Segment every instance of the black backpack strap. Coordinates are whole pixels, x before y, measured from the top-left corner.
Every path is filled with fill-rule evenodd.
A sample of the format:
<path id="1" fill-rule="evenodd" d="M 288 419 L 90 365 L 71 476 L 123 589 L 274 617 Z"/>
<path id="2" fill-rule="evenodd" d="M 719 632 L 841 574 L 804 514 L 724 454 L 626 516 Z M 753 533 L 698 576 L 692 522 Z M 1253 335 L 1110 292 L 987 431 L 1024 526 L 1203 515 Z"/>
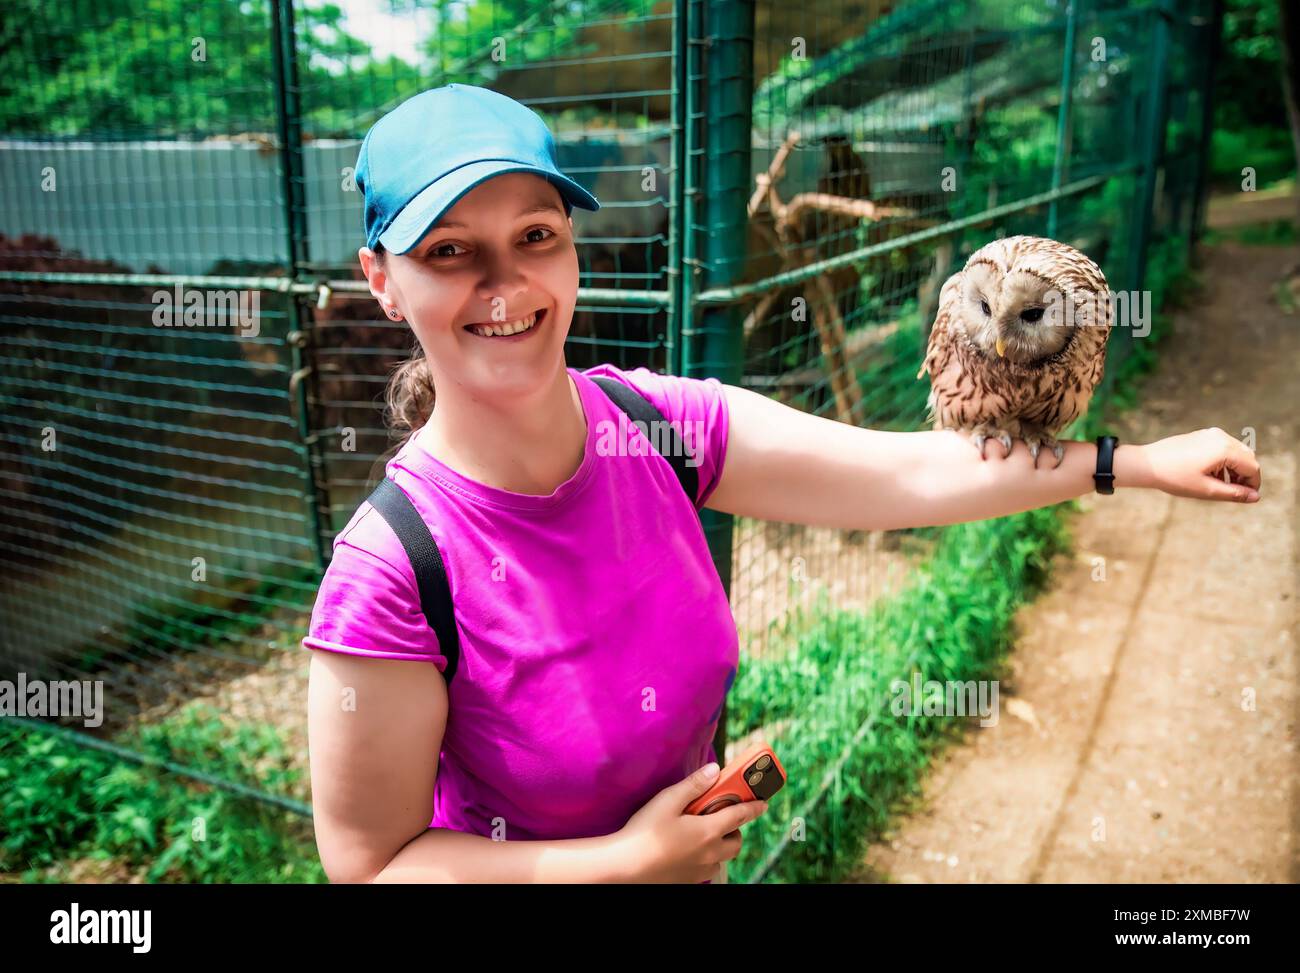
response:
<path id="1" fill-rule="evenodd" d="M 669 438 L 670 454 L 664 457 L 671 465 L 691 505 L 695 508 L 698 494 L 698 468 L 687 464 L 688 457 L 677 429 L 669 424 L 657 407 L 640 393 L 615 379 L 602 376 L 591 378 L 619 408 L 633 420 L 645 423 L 645 431 L 653 449 L 655 439 L 651 432 L 653 422 L 663 423 L 659 428 L 666 430 Z"/>
<path id="2" fill-rule="evenodd" d="M 443 676 L 449 685 L 456 671 L 459 659 L 459 639 L 453 615 L 452 602 L 444 563 L 427 525 L 410 500 L 394 481 L 385 476 L 368 498 L 368 502 L 385 519 L 403 546 L 414 571 L 422 610 L 438 639 L 440 651 L 448 660 Z M 655 443 L 651 423 L 660 422 L 669 439 L 669 455 L 664 457 L 671 465 L 688 499 L 694 508 L 698 491 L 698 470 L 685 462 L 688 458 L 678 431 L 669 424 L 657 407 L 637 391 L 614 379 L 601 376 L 592 379 L 632 421 L 644 423 L 647 436 L 653 449 Z"/>
<path id="3" fill-rule="evenodd" d="M 440 652 L 448 660 L 443 674 L 448 686 L 456 672 L 459 657 L 459 640 L 452 610 L 452 601 L 443 560 L 425 522 L 411 501 L 394 481 L 385 476 L 367 500 L 390 526 L 404 547 L 415 574 L 422 611 L 438 638 Z"/>

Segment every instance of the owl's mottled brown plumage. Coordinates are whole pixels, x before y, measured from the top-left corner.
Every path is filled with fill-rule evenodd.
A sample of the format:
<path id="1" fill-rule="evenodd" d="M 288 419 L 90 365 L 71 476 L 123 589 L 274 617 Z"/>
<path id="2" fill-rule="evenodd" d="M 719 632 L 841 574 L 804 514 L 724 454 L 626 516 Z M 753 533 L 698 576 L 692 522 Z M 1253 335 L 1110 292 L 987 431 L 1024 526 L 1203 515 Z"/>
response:
<path id="1" fill-rule="evenodd" d="M 999 439 L 1009 455 L 1012 437 L 1023 438 L 1037 462 L 1040 448 L 1049 448 L 1060 463 L 1065 451 L 1053 437 L 1083 412 L 1103 374 L 1106 343 L 1113 323 L 1107 283 L 1098 265 L 1073 247 L 1046 238 L 1015 236 L 994 241 L 973 253 L 962 270 L 950 277 L 941 290 L 938 310 L 919 377 L 930 372 L 929 417 L 936 429 L 954 429 L 969 435 L 983 456 L 986 438 Z"/>

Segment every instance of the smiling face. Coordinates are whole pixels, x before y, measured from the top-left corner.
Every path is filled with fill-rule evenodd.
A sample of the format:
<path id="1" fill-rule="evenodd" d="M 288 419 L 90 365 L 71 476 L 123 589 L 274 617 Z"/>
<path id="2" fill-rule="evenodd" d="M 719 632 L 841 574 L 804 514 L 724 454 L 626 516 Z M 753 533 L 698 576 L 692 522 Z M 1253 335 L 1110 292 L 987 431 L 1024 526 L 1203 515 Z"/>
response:
<path id="1" fill-rule="evenodd" d="M 508 173 L 488 179 L 459 199 L 410 251 L 401 255 L 387 253 L 378 261 L 367 247 L 358 253 L 372 291 L 385 307 L 396 307 L 409 323 L 423 348 L 439 397 L 455 386 L 479 400 L 533 392 L 553 382 L 556 370 L 564 368 L 563 350 L 577 298 L 579 269 L 571 222 L 558 190 L 544 178 L 530 173 Z M 487 331 L 520 333 L 488 335 Z M 521 321 L 532 325 L 521 332 Z"/>

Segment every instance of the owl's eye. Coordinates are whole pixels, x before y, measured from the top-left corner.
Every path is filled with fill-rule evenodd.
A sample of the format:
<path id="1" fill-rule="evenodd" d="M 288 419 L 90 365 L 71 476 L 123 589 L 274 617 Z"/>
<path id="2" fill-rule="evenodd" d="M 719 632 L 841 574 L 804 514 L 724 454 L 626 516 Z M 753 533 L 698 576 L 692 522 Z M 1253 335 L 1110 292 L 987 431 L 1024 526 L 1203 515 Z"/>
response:
<path id="1" fill-rule="evenodd" d="M 986 317 L 992 313 L 988 304 L 985 300 L 981 299 L 980 304 L 982 311 Z"/>
<path id="2" fill-rule="evenodd" d="M 1045 309 L 1041 307 L 1029 308 L 1022 311 L 1020 315 L 1021 320 L 1028 322 L 1035 322 L 1042 319 Z"/>

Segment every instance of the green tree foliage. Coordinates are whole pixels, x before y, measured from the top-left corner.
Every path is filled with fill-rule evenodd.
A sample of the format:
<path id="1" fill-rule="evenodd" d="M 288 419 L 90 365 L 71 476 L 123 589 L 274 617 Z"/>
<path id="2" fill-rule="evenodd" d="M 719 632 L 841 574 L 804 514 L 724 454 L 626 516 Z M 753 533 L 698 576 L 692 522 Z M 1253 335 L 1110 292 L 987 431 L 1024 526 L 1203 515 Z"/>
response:
<path id="1" fill-rule="evenodd" d="M 1260 188 L 1296 172 L 1296 159 L 1283 100 L 1278 0 L 1226 0 L 1221 53 L 1216 76 L 1211 179 L 1218 185 L 1237 186 L 1244 166 L 1254 167 Z"/>
<path id="2" fill-rule="evenodd" d="M 208 0 L 200 5 L 177 0 L 76 0 L 55 5 L 41 0 L 6 0 L 6 15 L 0 23 L 0 133 L 22 137 L 167 138 L 276 131 L 277 112 L 271 0 Z M 424 68 L 395 57 L 377 58 L 369 44 L 349 33 L 343 9 L 335 3 L 294 3 L 298 75 L 303 128 L 309 137 L 358 137 L 381 113 L 424 88 L 455 81 L 488 85 L 510 68 L 573 54 L 579 30 L 592 5 L 544 0 L 480 0 L 429 4 L 412 0 L 374 0 L 376 12 L 389 14 L 427 34 L 420 45 Z"/>
<path id="3" fill-rule="evenodd" d="M 1221 55 L 1216 82 L 1216 122 L 1218 127 L 1237 128 L 1262 125 L 1271 126 L 1285 125 L 1280 80 L 1280 50 L 1277 0 L 1226 0 Z"/>
<path id="4" fill-rule="evenodd" d="M 277 127 L 270 4 L 262 0 L 191 4 L 178 0 L 121 0 L 52 4 L 37 0 L 6 0 L 7 11 L 0 29 L 0 130 L 10 136 L 173 137 L 246 132 L 273 133 Z M 370 105 L 373 91 L 417 90 L 417 71 L 397 58 L 375 62 L 368 45 L 344 31 L 340 6 L 320 3 L 297 10 L 298 67 L 306 129 L 323 135 L 352 120 L 363 127 L 369 120 L 359 107 Z"/>

